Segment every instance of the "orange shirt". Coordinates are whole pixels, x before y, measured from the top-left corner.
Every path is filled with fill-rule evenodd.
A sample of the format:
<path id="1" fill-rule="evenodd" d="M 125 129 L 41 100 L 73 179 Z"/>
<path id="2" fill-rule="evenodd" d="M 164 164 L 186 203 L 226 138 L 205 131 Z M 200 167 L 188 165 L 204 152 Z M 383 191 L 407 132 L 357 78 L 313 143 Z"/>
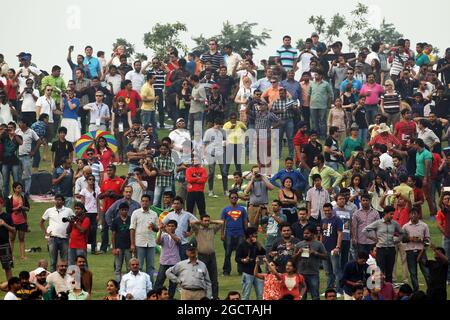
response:
<path id="1" fill-rule="evenodd" d="M 268 98 L 268 102 L 271 103 L 279 99 L 279 87 L 278 87 L 275 89 L 271 87 L 271 88 L 266 89 L 263 93 L 262 96 L 263 99 Z"/>

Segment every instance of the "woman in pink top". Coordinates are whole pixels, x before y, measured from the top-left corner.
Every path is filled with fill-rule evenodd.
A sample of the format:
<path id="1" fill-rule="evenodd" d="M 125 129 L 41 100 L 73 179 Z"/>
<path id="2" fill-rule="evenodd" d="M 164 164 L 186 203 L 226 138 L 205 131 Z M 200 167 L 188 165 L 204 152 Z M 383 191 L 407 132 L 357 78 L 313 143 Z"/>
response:
<path id="1" fill-rule="evenodd" d="M 375 75 L 370 73 L 367 77 L 367 82 L 362 87 L 360 91 L 360 96 L 366 96 L 366 103 L 365 107 L 366 111 L 366 118 L 369 125 L 374 123 L 375 116 L 378 112 L 378 105 L 380 97 L 384 92 L 383 87 L 375 82 Z"/>

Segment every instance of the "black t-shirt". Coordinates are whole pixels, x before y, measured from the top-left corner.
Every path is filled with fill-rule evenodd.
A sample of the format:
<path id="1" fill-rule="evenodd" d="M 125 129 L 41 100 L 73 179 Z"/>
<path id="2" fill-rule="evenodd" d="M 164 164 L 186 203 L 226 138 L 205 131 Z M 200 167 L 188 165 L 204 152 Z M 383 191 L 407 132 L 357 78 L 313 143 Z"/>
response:
<path id="1" fill-rule="evenodd" d="M 305 225 L 301 225 L 300 222 L 295 223 L 291 226 L 292 230 L 292 234 L 293 236 L 301 241 L 304 241 L 303 234 L 306 227 L 311 227 L 317 230 L 317 224 L 313 221 L 314 220 L 310 217 Z"/>
<path id="2" fill-rule="evenodd" d="M 329 136 L 329 137 L 326 138 L 325 142 L 325 146 L 329 147 L 331 151 L 335 151 L 339 152 L 340 150 L 338 141 Z M 326 152 L 324 153 L 325 157 L 325 161 L 330 162 L 339 162 L 340 158 L 333 155 L 331 155 L 331 153 Z"/>
<path id="3" fill-rule="evenodd" d="M 429 122 L 429 127 L 436 135 L 440 140 L 442 137 L 443 127 L 440 121 L 438 119 L 435 123 Z"/>
<path id="4" fill-rule="evenodd" d="M 9 242 L 9 232 L 6 228 L 6 227 L 1 226 L 0 229 L 0 245 L 8 244 Z M 0 214 L 0 220 L 1 218 L 4 222 L 10 226 L 13 226 L 12 217 L 11 219 L 11 214 L 4 212 Z"/>
<path id="5" fill-rule="evenodd" d="M 306 154 L 306 162 L 309 167 L 311 168 L 315 165 L 313 163 L 314 157 L 322 153 L 322 149 L 323 149 L 322 145 L 318 142 L 316 142 L 316 146 L 310 143 L 307 143 L 304 147 L 302 152 Z"/>
<path id="6" fill-rule="evenodd" d="M 358 125 L 359 129 L 366 129 L 368 128 L 368 124 L 366 118 L 366 111 L 365 107 L 361 107 L 354 115 L 356 124 Z"/>
<path id="7" fill-rule="evenodd" d="M 449 119 L 450 111 L 450 96 L 448 95 L 441 96 L 443 97 L 433 96 L 432 98 L 435 102 L 435 106 L 430 109 L 436 114 L 436 116 L 439 118 Z"/>
<path id="8" fill-rule="evenodd" d="M 429 269 L 430 273 L 429 285 L 428 288 L 429 290 L 438 289 L 446 289 L 447 285 L 447 277 L 448 263 L 446 264 L 433 260 L 430 260 L 426 261 L 425 266 Z"/>
<path id="9" fill-rule="evenodd" d="M 413 148 L 411 148 L 407 151 L 408 155 L 406 161 L 406 167 L 409 175 L 415 175 L 416 169 L 416 155 L 417 151 Z"/>
<path id="10" fill-rule="evenodd" d="M 125 221 L 119 216 L 113 220 L 111 227 L 111 231 L 116 232 L 115 239 L 115 248 L 120 249 L 129 249 L 131 245 L 130 236 L 130 225 L 131 217 L 127 215 L 127 219 Z"/>
<path id="11" fill-rule="evenodd" d="M 62 142 L 58 139 L 52 143 L 51 151 L 55 153 L 54 160 L 55 161 L 54 166 L 57 167 L 63 164 L 63 158 L 68 157 L 69 157 L 70 153 L 74 151 L 73 144 L 66 140 Z"/>

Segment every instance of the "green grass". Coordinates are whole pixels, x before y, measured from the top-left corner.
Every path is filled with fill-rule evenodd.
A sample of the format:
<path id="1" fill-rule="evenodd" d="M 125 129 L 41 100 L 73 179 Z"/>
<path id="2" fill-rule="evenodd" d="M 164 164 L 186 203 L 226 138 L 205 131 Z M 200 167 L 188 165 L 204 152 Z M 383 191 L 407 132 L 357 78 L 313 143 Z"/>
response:
<path id="1" fill-rule="evenodd" d="M 49 259 L 47 248 L 47 243 L 39 227 L 39 222 L 42 215 L 46 209 L 53 205 L 49 203 L 36 203 L 32 202 L 28 220 L 31 232 L 26 234 L 25 242 L 26 248 L 37 247 L 41 247 L 43 252 L 37 253 L 27 253 L 28 260 L 24 261 L 20 260 L 18 239 L 16 238 L 14 253 L 15 259 L 13 272 L 17 276 L 20 271 L 25 270 L 30 271 L 35 269 L 39 259 Z M 106 255 L 94 255 L 88 254 L 88 258 L 90 269 L 93 272 L 94 278 L 92 293 L 92 299 L 101 299 L 106 293 L 106 281 L 114 278 L 113 259 L 112 255 L 109 251 Z M 219 296 L 224 299 L 228 291 L 234 290 L 241 291 L 242 287 L 241 277 L 237 273 L 233 254 L 232 259 L 232 275 L 228 277 L 222 277 L 222 268 L 224 256 L 224 250 L 219 234 L 216 237 L 216 252 L 219 278 Z M 223 196 L 222 183 L 216 178 L 214 186 L 214 191 L 220 198 L 212 198 L 206 197 L 207 209 L 208 214 L 214 219 L 220 218 L 222 208 L 229 204 L 228 199 Z M 429 224 L 433 243 L 441 245 L 442 241 L 442 237 L 435 223 L 428 222 L 428 206 L 424 204 L 424 212 L 425 222 Z M 321 292 L 325 291 L 326 278 L 325 273 L 321 270 Z M 426 290 L 425 282 L 421 273 L 419 271 L 419 281 L 421 290 Z M 127 170 L 127 166 L 118 166 L 118 175 L 124 175 Z M 49 170 L 50 164 L 47 160 L 47 162 L 41 162 L 41 170 Z M 277 195 L 278 189 L 270 192 L 270 199 L 275 199 Z M 6 281 L 4 272 L 0 271 L 0 282 Z M 399 262 L 398 267 L 398 279 L 401 279 L 401 265 Z M 162 137 L 168 134 L 168 130 L 162 130 L 160 136 Z M 157 270 L 159 264 L 159 257 L 157 254 L 155 266 Z M 284 146 L 282 160 L 287 154 L 287 148 Z M 251 165 L 244 165 L 242 170 L 249 170 Z M 97 241 L 100 241 L 100 229 L 97 236 Z M 250 299 L 255 299 L 255 295 L 253 291 Z M 3 299 L 4 293 L 0 291 L 0 298 Z M 260 240 L 262 243 L 264 240 L 261 235 Z M 230 171 L 234 170 L 234 166 L 231 166 Z M 178 292 L 176 298 L 180 299 Z M 221 172 L 217 169 L 216 174 Z M 46 159 L 50 159 L 49 154 Z"/>

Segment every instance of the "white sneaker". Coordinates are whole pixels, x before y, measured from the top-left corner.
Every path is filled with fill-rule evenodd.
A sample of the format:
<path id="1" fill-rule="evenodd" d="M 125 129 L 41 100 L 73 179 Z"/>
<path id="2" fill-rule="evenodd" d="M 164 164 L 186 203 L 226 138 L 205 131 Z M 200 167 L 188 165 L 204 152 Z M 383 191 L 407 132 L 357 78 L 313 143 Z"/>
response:
<path id="1" fill-rule="evenodd" d="M 219 197 L 212 192 L 211 190 L 208 195 L 210 197 L 217 198 Z"/>
<path id="2" fill-rule="evenodd" d="M 320 295 L 324 297 L 325 295 L 325 293 L 323 293 Z"/>
<path id="3" fill-rule="evenodd" d="M 342 294 L 338 293 L 337 294 L 336 296 L 338 299 L 342 297 Z"/>

